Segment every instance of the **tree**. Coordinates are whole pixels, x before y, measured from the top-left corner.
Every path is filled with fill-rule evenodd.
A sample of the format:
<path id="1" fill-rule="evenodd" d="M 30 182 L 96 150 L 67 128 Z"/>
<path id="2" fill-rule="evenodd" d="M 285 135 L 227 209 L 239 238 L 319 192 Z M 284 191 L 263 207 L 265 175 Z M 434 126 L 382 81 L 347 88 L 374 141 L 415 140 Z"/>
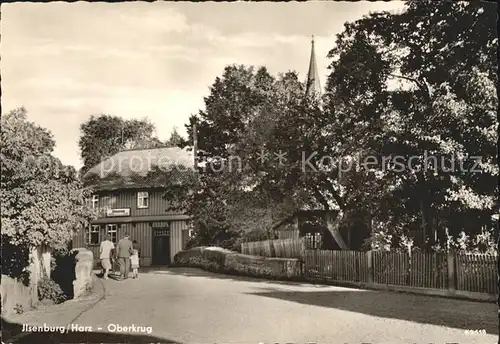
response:
<path id="1" fill-rule="evenodd" d="M 125 120 L 116 116 L 102 115 L 97 117 L 93 116 L 86 122 L 82 124 L 80 128 L 81 134 L 79 141 L 79 145 L 83 161 L 82 174 L 105 159 L 125 149 L 143 149 L 160 147 L 165 146 L 159 139 L 152 137 L 154 130 L 154 124 L 150 123 L 147 119 L 139 120 Z"/>
<path id="2" fill-rule="evenodd" d="M 168 141 L 166 141 L 165 146 L 170 147 L 175 147 L 179 146 L 183 143 L 183 139 L 179 134 L 177 130 L 178 129 L 174 127 Z"/>
<path id="3" fill-rule="evenodd" d="M 228 163 L 232 154 L 244 158 L 242 173 L 229 176 L 203 171 L 199 178 L 213 178 L 212 195 L 218 195 L 216 189 L 221 178 L 233 184 L 230 193 L 248 192 L 254 196 L 268 194 L 273 201 L 299 197 L 301 205 L 340 210 L 338 218 L 328 220 L 328 228 L 340 246 L 346 248 L 338 229 L 360 218 L 368 222 L 374 217 L 399 231 L 421 230 L 432 241 L 439 234 L 438 240 L 462 230 L 477 232 L 484 226 L 492 226 L 491 216 L 495 211 L 496 189 L 491 187 L 497 175 L 495 147 L 496 139 L 494 112 L 497 106 L 497 98 L 494 92 L 495 73 L 494 52 L 497 42 L 492 29 L 492 11 L 483 4 L 409 2 L 407 11 L 399 14 L 377 13 L 345 26 L 329 56 L 333 59 L 323 102 L 303 97 L 303 86 L 292 72 L 276 79 L 269 75 L 265 69 L 231 66 L 226 68 L 222 77 L 216 79 L 205 102 L 205 108 L 188 126 L 188 133 L 192 133 L 192 122 L 197 120 L 201 163 L 207 164 L 218 160 L 219 167 Z M 430 154 L 445 165 L 462 160 L 464 167 L 448 171 L 442 167 L 437 174 L 425 154 Z M 279 164 L 275 160 L 259 163 L 259 153 L 263 149 L 272 154 L 281 152 L 287 158 L 287 164 Z M 413 164 L 398 171 L 395 156 Z M 471 172 L 475 162 L 472 156 L 481 156 L 480 173 Z M 392 79 L 403 80 L 405 85 L 390 88 L 388 83 Z M 451 65 L 443 51 L 455 61 Z M 464 53 L 475 47 L 473 55 Z"/>
<path id="4" fill-rule="evenodd" d="M 64 249 L 76 232 L 85 227 L 95 215 L 85 204 L 86 193 L 77 177 L 76 170 L 70 166 L 64 166 L 52 153 L 55 143 L 50 132 L 27 120 L 25 108 L 19 108 L 1 117 L 1 187 L 0 194 L 1 198 L 2 246 L 4 259 L 2 265 L 3 272 L 17 278 L 29 264 L 28 255 L 33 248 L 44 247 L 55 249 Z"/>
<path id="5" fill-rule="evenodd" d="M 178 199 L 183 208 L 193 217 L 198 238 L 204 244 L 229 241 L 240 233 L 259 227 L 264 233 L 283 213 L 279 204 L 286 204 L 281 201 L 275 206 L 273 196 L 265 190 L 252 188 L 256 175 L 250 164 L 255 160 L 256 148 L 265 143 L 266 138 L 270 133 L 266 121 L 272 117 L 259 115 L 268 111 L 272 104 L 270 96 L 273 92 L 274 80 L 263 67 L 257 70 L 252 67 L 238 66 L 228 66 L 221 77 L 216 78 L 205 101 L 205 109 L 199 112 L 198 116 L 193 116 L 187 126 L 188 135 L 193 138 L 193 125 L 197 123 L 199 169 L 195 179 L 197 183 L 186 189 L 172 188 L 167 193 L 167 199 Z M 184 141 L 182 146 L 191 145 L 191 141 Z"/>
<path id="6" fill-rule="evenodd" d="M 379 158 L 401 156 L 407 162 L 413 159 L 413 166 L 397 172 L 393 166 L 379 166 L 373 169 L 380 175 L 376 184 L 383 186 L 383 192 L 373 211 L 382 219 L 391 222 L 391 227 L 403 227 L 407 230 L 420 228 L 432 244 L 446 238 L 446 234 L 455 235 L 461 230 L 478 233 L 484 226 L 492 227 L 492 216 L 496 211 L 497 189 L 492 187 L 497 179 L 496 143 L 497 139 L 495 113 L 498 103 L 494 85 L 497 79 L 495 54 L 498 42 L 495 31 L 493 5 L 488 3 L 410 1 L 405 12 L 399 14 L 375 13 L 353 23 L 347 24 L 329 55 L 333 60 L 326 90 L 327 109 L 335 123 L 337 137 L 348 145 L 350 154 L 373 155 Z M 404 81 L 403 85 L 389 89 L 388 80 Z M 426 159 L 426 154 L 436 157 L 439 167 Z M 365 176 L 370 172 L 364 169 Z"/>
<path id="7" fill-rule="evenodd" d="M 312 97 L 304 98 L 304 86 L 292 71 L 275 79 L 263 68 L 256 70 L 252 67 L 228 66 L 221 77 L 216 79 L 205 102 L 205 109 L 191 119 L 187 129 L 190 136 L 195 121 L 198 129 L 200 166 L 198 200 L 203 195 L 222 213 L 207 212 L 205 216 L 227 220 L 229 206 L 236 195 L 251 195 L 271 207 L 274 203 L 294 198 L 296 206 L 340 210 L 336 219 L 327 219 L 328 229 L 341 248 L 347 248 L 338 230 L 361 219 L 368 224 L 373 217 L 400 231 L 409 231 L 421 228 L 428 238 L 437 232 L 453 234 L 453 230 L 466 229 L 477 232 L 481 226 L 490 226 L 496 192 L 491 186 L 497 175 L 493 110 L 498 106 L 493 86 L 495 66 L 492 53 L 497 43 L 487 23 L 491 22 L 491 11 L 480 4 L 462 4 L 409 2 L 407 11 L 399 14 L 377 13 L 345 26 L 329 56 L 333 59 L 324 98 L 321 102 Z M 425 157 L 426 151 L 448 164 L 466 154 L 465 169 L 434 173 Z M 397 170 L 395 161 L 384 162 L 384 158 L 396 157 L 413 162 L 412 169 Z M 481 173 L 468 173 L 474 163 L 471 155 L 482 155 Z M 463 47 L 472 48 L 478 38 L 483 43 L 472 56 L 465 55 Z M 233 156 L 239 157 L 241 161 L 237 174 L 228 170 Z M 405 80 L 404 86 L 390 88 L 389 79 Z M 273 158 L 274 153 L 280 153 L 287 159 L 284 165 Z M 455 64 L 449 64 L 441 51 L 448 51 Z M 261 160 L 263 150 L 272 156 L 264 164 Z M 442 69 L 451 79 L 436 77 Z"/>
<path id="8" fill-rule="evenodd" d="M 192 136 L 193 124 L 197 123 L 200 152 L 199 190 L 188 204 L 197 204 L 196 211 L 201 212 L 200 199 L 204 197 L 211 207 L 218 206 L 203 214 L 211 221 L 215 218 L 220 219 L 212 226 L 222 233 L 242 218 L 242 209 L 247 209 L 247 220 L 257 225 L 265 218 L 269 227 L 272 219 L 276 220 L 304 206 L 323 207 L 326 211 L 337 205 L 341 210 L 344 205 L 334 180 L 328 178 L 328 172 L 303 173 L 302 152 L 325 149 L 317 138 L 323 135 L 321 127 L 322 111 L 316 99 L 304 99 L 304 85 L 298 81 L 297 73 L 289 72 L 274 78 L 263 68 L 258 69 L 241 66 L 228 66 L 221 77 L 215 80 L 209 96 L 205 98 L 205 109 L 187 125 L 187 132 Z M 338 231 L 340 221 L 328 220 L 328 228 L 340 244 L 344 243 Z M 274 153 L 281 153 L 290 161 L 287 165 L 274 160 Z M 270 160 L 262 162 L 262 153 L 272 156 Z"/>

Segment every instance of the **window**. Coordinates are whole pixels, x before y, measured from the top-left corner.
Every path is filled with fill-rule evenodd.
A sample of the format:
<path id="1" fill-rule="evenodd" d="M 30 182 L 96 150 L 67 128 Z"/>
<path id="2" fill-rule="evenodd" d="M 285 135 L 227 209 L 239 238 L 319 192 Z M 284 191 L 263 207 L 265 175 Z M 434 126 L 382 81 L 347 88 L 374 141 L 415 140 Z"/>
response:
<path id="1" fill-rule="evenodd" d="M 99 200 L 99 196 L 97 195 L 92 195 L 91 203 L 92 209 L 94 209 L 98 208 Z"/>
<path id="2" fill-rule="evenodd" d="M 111 236 L 111 240 L 113 243 L 117 243 L 117 225 L 115 224 L 109 224 L 107 225 L 106 226 L 106 233 Z"/>
<path id="3" fill-rule="evenodd" d="M 148 208 L 149 206 L 149 196 L 148 192 L 138 192 L 137 197 L 137 207 L 140 208 Z"/>
<path id="4" fill-rule="evenodd" d="M 100 241 L 100 226 L 98 225 L 91 225 L 88 232 L 87 243 L 89 245 L 98 245 Z"/>
<path id="5" fill-rule="evenodd" d="M 315 232 L 317 233 L 306 233 L 305 238 L 306 236 L 306 247 L 309 249 L 321 249 L 322 245 L 322 237 L 321 233 Z"/>

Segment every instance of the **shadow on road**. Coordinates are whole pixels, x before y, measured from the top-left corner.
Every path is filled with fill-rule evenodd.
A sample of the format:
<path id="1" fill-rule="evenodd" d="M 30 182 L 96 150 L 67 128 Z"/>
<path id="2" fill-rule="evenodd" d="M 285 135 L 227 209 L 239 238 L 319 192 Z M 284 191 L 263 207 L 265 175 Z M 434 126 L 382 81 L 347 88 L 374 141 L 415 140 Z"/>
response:
<path id="1" fill-rule="evenodd" d="M 337 291 L 304 292 L 296 291 L 283 291 L 277 290 L 253 293 L 249 294 L 295 302 L 303 304 L 332 308 L 364 314 L 382 318 L 390 318 L 426 324 L 436 325 L 467 330 L 486 330 L 488 334 L 499 334 L 497 308 L 495 304 L 457 300 L 393 292 L 361 290 L 357 291 L 345 289 Z"/>
<path id="2" fill-rule="evenodd" d="M 283 285 L 298 286 L 309 286 L 312 284 L 303 284 L 307 282 L 295 281 L 282 281 L 271 279 L 257 278 L 242 276 L 233 275 L 229 275 L 205 271 L 201 269 L 195 268 L 173 267 L 165 268 L 157 267 L 159 268 L 150 267 L 145 268 L 141 268 L 140 273 L 161 274 L 169 273 L 168 274 L 184 276 L 189 277 L 201 277 L 213 279 L 226 280 L 241 281 L 257 283 L 270 283 Z M 324 285 L 316 285 L 316 287 L 322 287 L 327 288 L 330 286 Z"/>
<path id="3" fill-rule="evenodd" d="M 2 343 L 23 344 L 31 344 L 35 343 L 46 344 L 75 343 L 150 343 L 173 344 L 181 344 L 171 340 L 148 335 L 136 334 L 122 334 L 112 333 L 90 332 L 71 332 L 67 334 L 55 333 L 35 333 L 24 336 L 18 340 L 13 341 L 13 337 L 22 333 L 22 326 L 18 324 L 9 322 L 2 317 Z"/>

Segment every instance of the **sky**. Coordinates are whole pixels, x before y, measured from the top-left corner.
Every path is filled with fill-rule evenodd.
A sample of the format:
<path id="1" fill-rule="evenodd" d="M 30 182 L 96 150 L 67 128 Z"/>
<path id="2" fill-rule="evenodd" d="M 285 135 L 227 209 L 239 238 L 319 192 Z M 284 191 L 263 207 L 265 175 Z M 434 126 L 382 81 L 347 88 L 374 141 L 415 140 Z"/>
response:
<path id="1" fill-rule="evenodd" d="M 165 2 L 91 3 L 87 2 L 17 3 L 2 5 L 1 35 L 2 111 L 6 112 L 22 106 L 28 110 L 28 119 L 51 131 L 56 142 L 54 154 L 65 164 L 82 167 L 78 145 L 80 125 L 92 115 L 108 114 L 130 119 L 147 117 L 157 128 L 156 135 L 161 139 L 167 139 L 175 126 L 183 136 L 189 116 L 204 108 L 203 98 L 209 94 L 209 87 L 228 64 L 241 64 L 267 67 L 272 74 L 294 70 L 305 80 L 309 62 L 311 34 L 315 36 L 315 46 L 321 84 L 325 83 L 328 63 L 327 54 L 334 44 L 335 36 L 343 30 L 344 23 L 354 21 L 371 12 L 384 10 L 399 11 L 405 6 L 401 1 L 381 2 L 348 2 L 313 1 L 305 3 L 293 2 L 282 3 L 260 2 L 221 3 Z"/>

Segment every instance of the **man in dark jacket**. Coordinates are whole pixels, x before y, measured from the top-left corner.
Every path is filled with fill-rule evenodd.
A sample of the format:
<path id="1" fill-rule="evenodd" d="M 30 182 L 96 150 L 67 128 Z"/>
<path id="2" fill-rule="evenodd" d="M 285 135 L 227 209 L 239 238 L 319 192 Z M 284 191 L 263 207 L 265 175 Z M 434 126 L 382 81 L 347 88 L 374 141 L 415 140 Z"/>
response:
<path id="1" fill-rule="evenodd" d="M 120 269 L 120 274 L 122 279 L 127 279 L 129 274 L 130 268 L 130 257 L 132 253 L 133 249 L 133 245 L 130 239 L 129 234 L 125 234 L 125 235 L 118 243 L 116 247 L 116 255 Z"/>

